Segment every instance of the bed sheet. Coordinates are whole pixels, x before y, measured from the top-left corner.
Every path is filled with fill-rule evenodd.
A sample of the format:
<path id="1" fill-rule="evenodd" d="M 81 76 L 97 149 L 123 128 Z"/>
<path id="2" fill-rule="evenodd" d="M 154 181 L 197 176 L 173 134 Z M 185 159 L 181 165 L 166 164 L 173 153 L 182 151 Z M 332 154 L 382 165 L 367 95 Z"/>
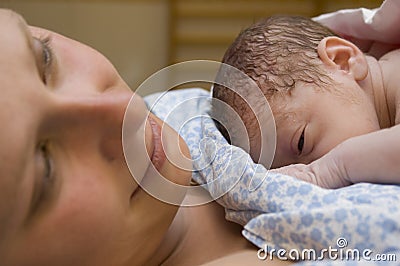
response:
<path id="1" fill-rule="evenodd" d="M 360 251 L 371 250 L 373 254 L 398 254 L 396 259 L 400 261 L 400 186 L 362 183 L 334 190 L 324 189 L 288 176 L 270 172 L 261 165 L 255 164 L 244 150 L 228 144 L 216 128 L 208 115 L 210 107 L 210 92 L 200 89 L 188 89 L 146 96 L 145 100 L 150 110 L 177 130 L 189 146 L 194 165 L 193 179 L 204 186 L 209 192 L 226 209 L 226 218 L 243 226 L 243 236 L 260 248 L 295 250 L 301 252 L 306 249 L 314 249 L 317 253 L 329 247 L 336 248 L 343 243 L 343 250 L 356 249 Z"/>

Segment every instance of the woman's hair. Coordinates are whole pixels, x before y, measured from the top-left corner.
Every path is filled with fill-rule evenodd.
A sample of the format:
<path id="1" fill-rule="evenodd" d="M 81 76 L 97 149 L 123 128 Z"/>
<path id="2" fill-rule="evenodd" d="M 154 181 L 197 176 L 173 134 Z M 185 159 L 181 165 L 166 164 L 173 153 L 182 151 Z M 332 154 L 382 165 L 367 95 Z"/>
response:
<path id="1" fill-rule="evenodd" d="M 322 39 L 329 36 L 337 36 L 334 32 L 309 18 L 298 16 L 271 16 L 258 22 L 241 32 L 225 53 L 222 62 L 238 69 L 254 80 L 267 100 L 272 100 L 273 96 L 288 92 L 295 86 L 296 82 L 312 83 L 321 86 L 328 84 L 330 79 L 320 66 L 321 62 L 318 57 L 317 48 Z M 214 84 L 212 97 L 224 102 L 230 106 L 239 114 L 248 130 L 256 125 L 254 120 L 255 116 L 246 102 L 236 92 L 218 84 Z M 211 112 L 212 117 L 218 117 L 217 127 L 229 142 L 228 131 L 220 124 L 229 124 L 229 118 L 225 113 L 223 118 L 218 112 L 217 108 L 213 105 Z M 250 95 L 251 91 L 243 92 L 249 87 L 235 88 L 243 95 Z M 262 107 L 252 105 L 253 109 L 257 110 Z M 250 138 L 257 134 L 248 132 Z M 216 81 L 226 78 L 217 76 Z"/>

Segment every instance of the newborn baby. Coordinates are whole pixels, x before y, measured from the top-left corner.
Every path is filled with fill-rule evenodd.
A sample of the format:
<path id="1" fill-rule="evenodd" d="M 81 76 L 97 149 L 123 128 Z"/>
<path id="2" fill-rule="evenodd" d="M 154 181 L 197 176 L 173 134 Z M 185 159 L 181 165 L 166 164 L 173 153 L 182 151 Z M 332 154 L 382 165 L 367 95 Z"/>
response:
<path id="1" fill-rule="evenodd" d="M 240 34 L 225 53 L 223 63 L 230 65 L 242 71 L 255 81 L 270 105 L 276 123 L 277 141 L 276 151 L 272 164 L 276 171 L 291 175 L 326 188 L 336 188 L 360 182 L 400 183 L 400 170 L 398 166 L 400 150 L 400 91 L 398 87 L 400 79 L 395 67 L 400 66 L 400 50 L 394 50 L 377 59 L 364 53 L 353 43 L 339 37 L 329 29 L 308 18 L 295 16 L 271 16 L 253 25 Z M 260 162 L 261 146 L 261 132 L 264 125 L 258 123 L 257 117 L 269 108 L 255 105 L 256 100 L 251 91 L 242 91 L 248 87 L 234 88 L 248 97 L 244 99 L 231 89 L 215 84 L 213 88 L 213 98 L 225 102 L 240 116 L 246 128 L 250 144 L 250 154 L 255 162 Z M 214 104 L 212 110 L 218 129 L 231 144 L 241 146 L 241 141 L 245 136 L 236 133 L 232 114 L 219 111 L 218 106 Z M 218 81 L 226 77 L 217 77 Z"/>

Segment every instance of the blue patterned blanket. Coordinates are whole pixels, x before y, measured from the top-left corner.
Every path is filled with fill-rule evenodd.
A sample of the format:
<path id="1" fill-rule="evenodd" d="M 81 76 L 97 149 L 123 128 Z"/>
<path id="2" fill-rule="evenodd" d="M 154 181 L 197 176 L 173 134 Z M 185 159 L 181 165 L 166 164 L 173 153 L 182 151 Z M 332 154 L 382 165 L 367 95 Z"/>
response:
<path id="1" fill-rule="evenodd" d="M 317 258 L 322 254 L 327 258 L 336 259 L 328 254 L 328 249 L 337 250 L 336 255 L 348 251 L 358 251 L 361 258 L 344 261 L 349 264 L 365 265 L 362 261 L 374 261 L 397 266 L 400 262 L 400 186 L 362 183 L 334 190 L 324 189 L 288 176 L 269 172 L 263 166 L 254 163 L 246 152 L 239 148 L 229 145 L 218 131 L 208 115 L 210 93 L 200 89 L 189 89 L 149 95 L 145 99 L 151 111 L 176 129 L 189 145 L 193 161 L 193 179 L 204 186 L 217 201 L 225 207 L 227 219 L 243 225 L 243 236 L 260 248 L 260 255 L 266 250 L 273 256 L 278 256 L 279 249 L 288 258 L 302 259 L 301 252 L 313 250 L 317 256 L 304 264 L 327 264 L 326 260 L 322 262 Z M 335 265 L 345 262 L 337 259 L 328 262 Z"/>

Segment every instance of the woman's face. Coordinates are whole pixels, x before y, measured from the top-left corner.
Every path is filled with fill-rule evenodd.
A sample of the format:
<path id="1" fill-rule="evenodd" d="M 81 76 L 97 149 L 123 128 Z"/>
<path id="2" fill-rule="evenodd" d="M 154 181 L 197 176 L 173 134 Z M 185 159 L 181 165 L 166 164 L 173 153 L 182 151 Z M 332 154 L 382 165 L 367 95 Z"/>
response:
<path id="1" fill-rule="evenodd" d="M 137 149 L 137 161 L 129 163 L 137 181 L 150 178 L 154 170 L 150 169 L 154 163 L 162 176 L 176 183 L 185 184 L 189 181 L 190 173 L 176 168 L 162 156 L 153 154 L 158 131 L 152 129 L 163 123 L 155 117 L 148 118 L 148 113 L 142 99 L 130 90 L 107 59 L 89 47 L 49 31 L 37 28 L 29 28 L 20 16 L 10 11 L 0 9 L 0 121 L 2 128 L 0 135 L 0 260 L 2 265 L 142 265 L 153 255 L 177 211 L 177 207 L 163 203 L 144 192 L 134 180 L 125 162 L 121 139 L 123 118 L 127 104 L 133 95 L 134 106 L 129 109 L 130 114 L 128 143 L 132 149 Z M 168 128 L 162 132 L 169 138 L 177 138 L 176 133 Z M 174 160 L 181 160 L 182 154 L 175 154 Z"/>

